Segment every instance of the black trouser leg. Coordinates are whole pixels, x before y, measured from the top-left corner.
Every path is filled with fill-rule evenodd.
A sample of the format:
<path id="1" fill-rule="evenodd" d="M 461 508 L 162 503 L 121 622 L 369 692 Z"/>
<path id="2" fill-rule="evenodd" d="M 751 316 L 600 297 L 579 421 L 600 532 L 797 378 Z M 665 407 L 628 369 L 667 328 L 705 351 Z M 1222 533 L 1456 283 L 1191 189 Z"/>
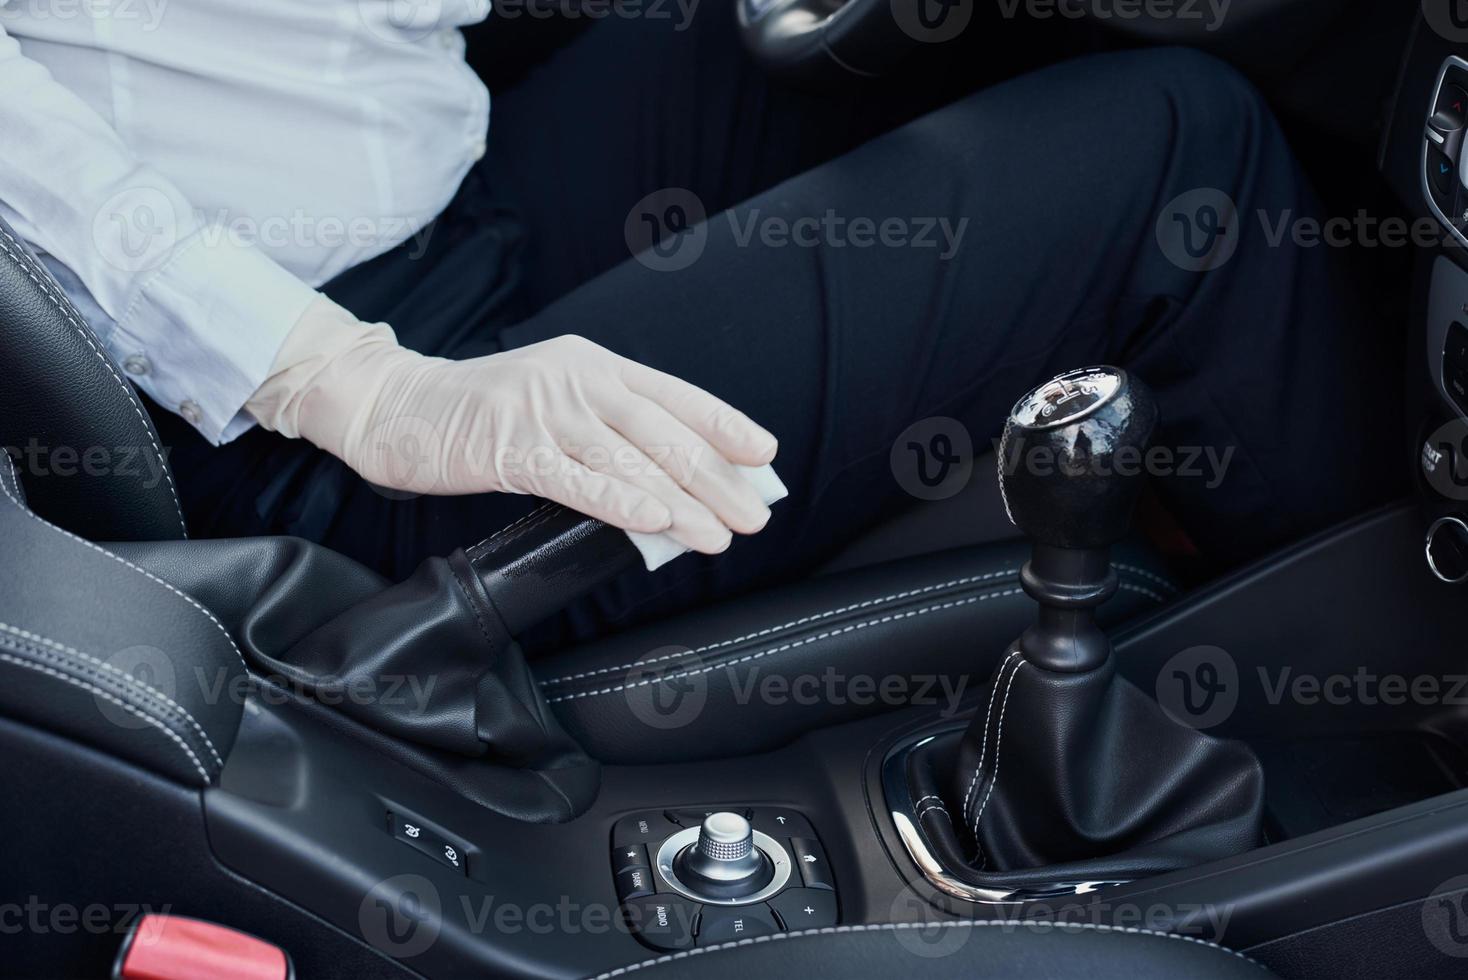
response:
<path id="1" fill-rule="evenodd" d="M 1374 336 L 1334 273 L 1330 250 L 1271 241 L 1271 222 L 1310 211 L 1311 197 L 1276 126 L 1248 84 L 1215 61 L 1179 50 L 1087 58 L 989 89 L 908 124 L 808 173 L 789 179 L 668 243 L 664 258 L 624 261 L 514 326 L 456 347 L 461 356 L 573 332 L 709 389 L 754 416 L 782 439 L 777 469 L 793 491 L 765 531 L 713 559 L 687 557 L 652 575 L 630 574 L 569 611 L 562 628 L 578 634 L 614 627 L 806 570 L 887 512 L 917 503 L 896 482 L 888 459 L 894 439 L 915 421 L 943 415 L 960 421 L 980 450 L 997 434 L 1009 407 L 1028 387 L 1061 370 L 1104 360 L 1132 368 L 1157 389 L 1165 422 L 1156 440 L 1179 470 L 1189 458 L 1200 475 L 1162 470 L 1155 485 L 1201 546 L 1226 560 L 1244 558 L 1384 497 L 1391 428 L 1375 416 L 1381 385 L 1364 398 L 1332 397 L 1380 382 L 1381 361 L 1361 352 Z M 394 501 L 340 475 L 335 487 L 308 480 L 298 492 L 331 502 L 322 540 L 401 574 L 412 560 L 480 537 L 519 505 L 498 496 Z M 1213 271 L 1195 271 L 1187 249 L 1210 236 L 1203 201 L 1233 200 L 1232 256 Z M 467 282 L 482 265 L 472 248 L 442 255 L 434 273 Z M 1189 243 L 1158 236 L 1159 223 L 1193 231 Z M 558 193 L 557 168 L 548 162 L 545 196 Z"/>

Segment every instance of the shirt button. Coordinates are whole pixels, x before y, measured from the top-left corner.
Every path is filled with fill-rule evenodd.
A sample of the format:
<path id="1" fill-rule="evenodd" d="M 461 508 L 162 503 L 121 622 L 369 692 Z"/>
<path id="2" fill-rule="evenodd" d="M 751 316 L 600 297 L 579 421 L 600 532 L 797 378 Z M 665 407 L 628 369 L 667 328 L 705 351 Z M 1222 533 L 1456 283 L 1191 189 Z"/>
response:
<path id="1" fill-rule="evenodd" d="M 133 354 L 126 358 L 122 365 L 126 373 L 135 376 L 148 376 L 151 372 L 151 364 L 147 357 L 141 354 Z"/>
<path id="2" fill-rule="evenodd" d="M 192 425 L 198 425 L 202 420 L 202 412 L 198 405 L 192 400 L 185 400 L 179 406 L 178 412 L 180 416 Z"/>

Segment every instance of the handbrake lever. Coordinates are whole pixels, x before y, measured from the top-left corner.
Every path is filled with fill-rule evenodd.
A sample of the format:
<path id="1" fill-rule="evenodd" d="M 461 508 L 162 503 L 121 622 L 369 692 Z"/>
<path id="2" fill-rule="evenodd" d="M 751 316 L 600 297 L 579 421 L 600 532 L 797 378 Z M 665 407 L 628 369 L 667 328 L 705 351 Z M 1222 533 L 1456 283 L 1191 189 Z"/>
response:
<path id="1" fill-rule="evenodd" d="M 569 602 L 625 571 L 642 565 L 642 557 L 624 531 L 550 501 L 464 552 L 508 633 L 514 637 L 564 608 Z"/>

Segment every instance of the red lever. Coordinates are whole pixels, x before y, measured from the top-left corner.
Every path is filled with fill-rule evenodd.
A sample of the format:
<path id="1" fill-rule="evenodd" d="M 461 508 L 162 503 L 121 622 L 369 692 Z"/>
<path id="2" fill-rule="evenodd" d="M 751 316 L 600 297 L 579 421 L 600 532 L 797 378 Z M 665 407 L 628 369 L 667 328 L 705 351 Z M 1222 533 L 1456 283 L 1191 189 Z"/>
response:
<path id="1" fill-rule="evenodd" d="M 293 971 L 290 959 L 280 948 L 257 938 L 230 928 L 195 919 L 168 915 L 147 914 L 135 925 L 126 938 L 114 965 L 113 980 L 195 980 L 204 976 L 216 980 L 291 980 Z"/>

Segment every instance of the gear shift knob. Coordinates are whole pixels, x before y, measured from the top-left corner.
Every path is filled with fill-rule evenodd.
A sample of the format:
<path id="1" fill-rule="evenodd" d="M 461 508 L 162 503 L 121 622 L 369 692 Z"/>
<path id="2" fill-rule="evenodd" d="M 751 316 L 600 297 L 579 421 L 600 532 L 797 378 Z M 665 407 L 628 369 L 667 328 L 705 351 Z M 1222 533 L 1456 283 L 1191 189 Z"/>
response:
<path id="1" fill-rule="evenodd" d="M 1125 536 L 1141 485 L 1145 456 L 1158 416 L 1155 400 L 1148 387 L 1122 369 L 1100 366 L 1068 372 L 1036 388 L 1015 405 L 1006 424 L 999 452 L 1000 486 L 1009 519 L 1036 542 L 1058 548 L 1091 549 L 1106 547 Z"/>

